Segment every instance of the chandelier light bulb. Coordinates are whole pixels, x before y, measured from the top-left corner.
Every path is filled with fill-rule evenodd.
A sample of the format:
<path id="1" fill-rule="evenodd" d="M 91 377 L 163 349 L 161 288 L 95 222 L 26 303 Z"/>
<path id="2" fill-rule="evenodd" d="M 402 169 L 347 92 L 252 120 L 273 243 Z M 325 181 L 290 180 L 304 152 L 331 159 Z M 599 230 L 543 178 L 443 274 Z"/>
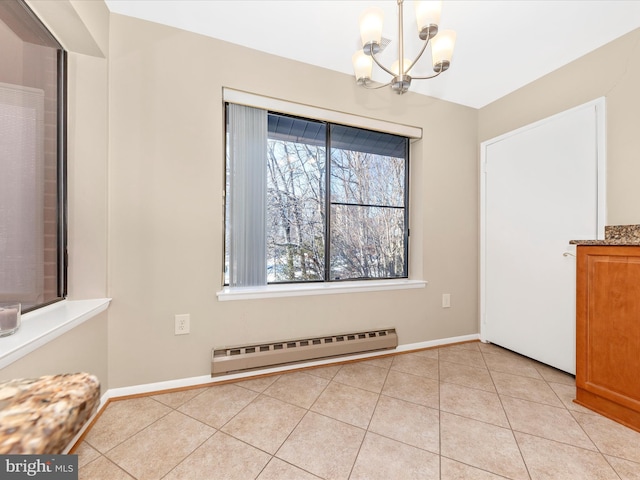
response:
<path id="1" fill-rule="evenodd" d="M 392 65 L 390 70 L 394 73 L 395 77 L 399 75 L 399 60 L 396 60 Z M 411 60 L 407 58 L 404 58 L 403 67 L 404 71 L 403 74 L 408 74 L 410 73 L 408 69 L 411 64 Z"/>
<path id="2" fill-rule="evenodd" d="M 371 55 L 366 55 L 362 50 L 358 50 L 352 57 L 354 71 L 358 84 L 364 83 L 371 78 L 373 62 Z"/>
<path id="3" fill-rule="evenodd" d="M 452 59 L 456 38 L 456 32 L 452 30 L 443 30 L 431 40 L 433 68 L 435 72 L 441 72 L 447 70 L 449 67 Z"/>
<path id="4" fill-rule="evenodd" d="M 437 34 L 441 13 L 442 1 L 415 1 L 415 10 L 418 32 L 421 39 L 431 38 Z"/>
<path id="5" fill-rule="evenodd" d="M 382 34 L 383 17 L 384 17 L 382 10 L 375 7 L 373 7 L 366 10 L 360 17 L 360 31 L 362 44 L 363 48 L 370 45 L 374 44 L 379 46 L 381 42 Z"/>

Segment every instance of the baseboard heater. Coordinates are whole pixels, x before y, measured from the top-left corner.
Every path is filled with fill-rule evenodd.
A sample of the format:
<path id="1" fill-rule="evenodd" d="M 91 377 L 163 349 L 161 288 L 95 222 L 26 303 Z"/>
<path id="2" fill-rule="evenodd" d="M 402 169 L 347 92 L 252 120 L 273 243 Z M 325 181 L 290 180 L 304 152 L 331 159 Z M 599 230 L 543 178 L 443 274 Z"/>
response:
<path id="1" fill-rule="evenodd" d="M 285 365 L 306 361 L 397 348 L 398 342 L 395 327 L 386 329 L 292 340 L 269 343 L 220 348 L 212 350 L 212 360 L 211 364 L 212 376 L 216 376 L 267 367 Z"/>

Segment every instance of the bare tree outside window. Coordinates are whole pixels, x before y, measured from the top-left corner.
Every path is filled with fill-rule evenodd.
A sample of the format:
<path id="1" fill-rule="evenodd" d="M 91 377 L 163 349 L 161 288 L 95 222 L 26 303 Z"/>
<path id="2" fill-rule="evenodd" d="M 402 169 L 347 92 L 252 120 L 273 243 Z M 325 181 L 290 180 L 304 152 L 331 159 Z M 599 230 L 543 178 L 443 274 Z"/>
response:
<path id="1" fill-rule="evenodd" d="M 405 159 L 347 150 L 332 150 L 331 186 L 331 279 L 390 278 L 406 276 L 404 259 L 405 255 L 405 211 L 404 207 Z"/>
<path id="2" fill-rule="evenodd" d="M 325 264 L 324 257 L 325 199 L 325 147 L 269 139 L 267 191 L 268 200 L 267 209 L 267 270 L 269 282 L 323 280 Z"/>
<path id="3" fill-rule="evenodd" d="M 408 237 L 407 212 L 408 138 L 269 112 L 268 119 L 267 162 L 266 257 L 267 283 L 317 282 L 346 280 L 406 278 Z"/>

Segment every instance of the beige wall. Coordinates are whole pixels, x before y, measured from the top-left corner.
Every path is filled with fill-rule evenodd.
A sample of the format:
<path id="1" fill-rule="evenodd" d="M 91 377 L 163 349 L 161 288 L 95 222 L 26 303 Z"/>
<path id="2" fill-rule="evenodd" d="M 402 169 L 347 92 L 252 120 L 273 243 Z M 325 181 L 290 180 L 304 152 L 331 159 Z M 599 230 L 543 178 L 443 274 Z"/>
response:
<path id="1" fill-rule="evenodd" d="M 110 33 L 109 240 L 109 295 L 114 298 L 109 313 L 109 385 L 115 387 L 209 374 L 211 347 L 390 326 L 397 326 L 401 344 L 477 333 L 477 111 L 412 93 L 399 97 L 389 91 L 365 91 L 356 87 L 352 77 L 266 54 L 183 31 L 113 14 Z M 417 290 L 222 302 L 214 295 L 222 286 L 223 234 L 224 131 L 222 93 L 224 86 L 320 107 L 422 127 L 425 139 L 413 144 L 411 162 L 411 277 L 429 280 L 427 288 Z M 174 336 L 174 314 L 191 313 L 191 335 Z M 452 308 L 444 310 L 439 306 L 442 292 L 452 294 Z"/>
<path id="2" fill-rule="evenodd" d="M 68 0 L 30 1 L 30 5 L 68 50 L 68 207 L 69 299 L 103 298 L 107 296 L 107 106 L 107 59 L 77 52 L 95 50 L 97 43 L 91 36 L 82 37 L 79 32 L 89 33 L 96 28 L 99 43 L 108 29 L 109 14 L 103 2 L 84 2 L 81 16 Z M 86 371 L 98 375 L 104 393 L 108 387 L 107 335 L 108 315 L 103 313 L 8 366 L 0 371 L 0 380 L 21 377 L 33 377 L 47 374 Z M 82 18 L 91 18 L 92 29 L 86 27 Z"/>
<path id="3" fill-rule="evenodd" d="M 638 185 L 640 172 L 640 28 L 592 52 L 564 67 L 479 110 L 479 142 L 484 141 L 530 123 L 603 96 L 606 98 L 607 122 L 607 225 L 640 224 L 640 189 Z"/>
<path id="4" fill-rule="evenodd" d="M 52 375 L 64 373 L 88 372 L 98 377 L 101 384 L 101 394 L 108 390 L 107 377 L 107 346 L 105 341 L 107 334 L 107 313 L 103 313 L 91 319 L 25 356 L 0 371 L 0 381 L 18 378 L 33 378 L 45 375 Z"/>
<path id="5" fill-rule="evenodd" d="M 68 64 L 68 88 L 69 92 L 68 107 L 68 248 L 69 252 L 68 281 L 68 296 L 71 300 L 107 297 L 107 209 L 108 146 L 107 59 L 77 54 L 70 54 Z"/>

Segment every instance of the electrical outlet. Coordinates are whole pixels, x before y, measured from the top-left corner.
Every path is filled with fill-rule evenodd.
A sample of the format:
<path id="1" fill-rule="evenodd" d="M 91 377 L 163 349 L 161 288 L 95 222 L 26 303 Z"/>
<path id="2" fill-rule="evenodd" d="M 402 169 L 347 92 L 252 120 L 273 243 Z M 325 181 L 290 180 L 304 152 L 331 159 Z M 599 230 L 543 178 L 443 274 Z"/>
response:
<path id="1" fill-rule="evenodd" d="M 443 294 L 442 297 L 442 308 L 449 308 L 451 307 L 450 298 L 450 294 Z"/>
<path id="2" fill-rule="evenodd" d="M 190 314 L 175 314 L 175 335 L 182 335 L 190 333 Z"/>

